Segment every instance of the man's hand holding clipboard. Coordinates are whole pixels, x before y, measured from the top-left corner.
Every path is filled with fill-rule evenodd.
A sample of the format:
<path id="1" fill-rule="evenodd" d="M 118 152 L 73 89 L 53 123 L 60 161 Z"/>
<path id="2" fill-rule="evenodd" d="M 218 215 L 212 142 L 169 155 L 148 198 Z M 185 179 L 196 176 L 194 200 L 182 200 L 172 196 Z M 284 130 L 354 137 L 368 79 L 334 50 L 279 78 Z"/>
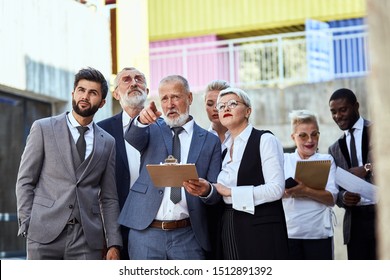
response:
<path id="1" fill-rule="evenodd" d="M 156 187 L 182 187 L 184 181 L 193 180 L 198 180 L 198 176 L 195 164 L 184 164 L 178 163 L 174 157 L 170 155 L 165 161 L 164 163 L 156 164 L 147 164 L 146 167 L 153 182 Z"/>
<path id="2" fill-rule="evenodd" d="M 199 178 L 197 173 L 195 164 L 183 164 L 177 163 L 177 160 L 173 156 L 169 156 L 165 161 L 165 163 L 157 164 L 147 164 L 146 167 L 153 182 L 156 187 L 184 187 L 191 194 L 195 196 L 207 196 L 210 192 L 211 187 L 205 179 Z"/>

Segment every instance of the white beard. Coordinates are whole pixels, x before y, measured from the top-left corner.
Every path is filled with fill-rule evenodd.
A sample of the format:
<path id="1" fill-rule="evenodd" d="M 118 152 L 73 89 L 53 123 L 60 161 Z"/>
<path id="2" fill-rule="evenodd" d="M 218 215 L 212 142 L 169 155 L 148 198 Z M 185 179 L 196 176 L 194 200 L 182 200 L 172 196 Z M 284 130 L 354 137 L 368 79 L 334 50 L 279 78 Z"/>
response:
<path id="1" fill-rule="evenodd" d="M 180 116 L 174 119 L 169 118 L 164 115 L 163 117 L 168 126 L 172 128 L 173 127 L 179 127 L 184 125 L 187 121 L 189 117 L 189 113 L 188 111 L 184 113 L 179 115 Z"/>
<path id="2" fill-rule="evenodd" d="M 120 99 L 119 101 L 121 105 L 123 108 L 128 107 L 136 107 L 143 106 L 146 100 L 147 96 L 145 92 L 142 92 L 142 95 L 129 95 L 127 91 L 125 95 L 120 94 Z"/>

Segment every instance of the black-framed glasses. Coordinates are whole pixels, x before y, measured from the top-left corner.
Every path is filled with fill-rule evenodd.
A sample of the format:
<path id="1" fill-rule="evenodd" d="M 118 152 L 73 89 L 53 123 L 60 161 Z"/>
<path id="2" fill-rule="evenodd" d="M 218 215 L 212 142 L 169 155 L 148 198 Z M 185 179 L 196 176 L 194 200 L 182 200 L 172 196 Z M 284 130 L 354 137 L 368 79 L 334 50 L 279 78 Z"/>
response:
<path id="1" fill-rule="evenodd" d="M 240 103 L 245 105 L 246 107 L 246 104 L 240 101 L 239 101 L 232 99 L 226 102 L 221 102 L 217 103 L 215 108 L 220 112 L 225 110 L 226 107 L 230 109 L 233 109 L 237 107 Z"/>
<path id="2" fill-rule="evenodd" d="M 320 132 L 318 131 L 313 131 L 312 133 L 308 134 L 304 132 L 298 133 L 296 133 L 301 140 L 306 141 L 310 138 L 309 137 L 313 139 L 318 139 L 320 134 Z"/>

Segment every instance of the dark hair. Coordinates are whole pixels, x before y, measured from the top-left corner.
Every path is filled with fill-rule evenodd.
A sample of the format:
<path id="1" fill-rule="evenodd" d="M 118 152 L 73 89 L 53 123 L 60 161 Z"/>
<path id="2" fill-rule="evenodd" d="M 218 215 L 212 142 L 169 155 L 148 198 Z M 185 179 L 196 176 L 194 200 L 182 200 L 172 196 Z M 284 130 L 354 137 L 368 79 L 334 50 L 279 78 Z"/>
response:
<path id="1" fill-rule="evenodd" d="M 330 96 L 329 102 L 333 100 L 341 99 L 345 99 L 347 100 L 349 104 L 354 105 L 357 101 L 356 94 L 355 96 L 354 92 L 349 89 L 345 88 L 341 88 L 337 90 Z"/>
<path id="2" fill-rule="evenodd" d="M 101 90 L 103 99 L 105 99 L 107 95 L 108 91 L 108 85 L 107 81 L 101 72 L 91 67 L 87 67 L 80 70 L 79 71 L 75 76 L 74 87 L 75 90 L 80 80 L 84 79 L 88 81 L 91 81 L 96 82 L 101 84 Z"/>

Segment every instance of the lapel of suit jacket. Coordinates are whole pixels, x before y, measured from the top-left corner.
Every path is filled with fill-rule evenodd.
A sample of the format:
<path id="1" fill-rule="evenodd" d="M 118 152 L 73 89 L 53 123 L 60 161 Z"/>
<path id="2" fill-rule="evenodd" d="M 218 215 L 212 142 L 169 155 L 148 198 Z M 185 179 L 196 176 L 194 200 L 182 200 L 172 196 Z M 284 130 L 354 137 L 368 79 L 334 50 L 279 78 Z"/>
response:
<path id="1" fill-rule="evenodd" d="M 127 170 L 129 169 L 127 154 L 125 146 L 125 143 L 123 131 L 123 125 L 122 118 L 123 110 L 122 112 L 118 114 L 113 117 L 111 125 L 112 125 L 112 129 L 113 137 L 115 138 L 116 142 L 116 150 L 117 154 L 119 153 L 122 160 Z"/>
<path id="2" fill-rule="evenodd" d="M 55 140 L 57 144 L 58 151 L 70 176 L 76 180 L 75 168 L 72 156 L 71 146 L 70 142 L 72 139 L 67 123 L 67 112 L 57 116 L 52 117 L 52 126 L 54 134 Z"/>
<path id="3" fill-rule="evenodd" d="M 198 158 L 199 158 L 200 153 L 205 141 L 206 136 L 206 132 L 202 129 L 194 122 L 193 133 L 193 134 L 188 155 L 187 163 L 196 163 Z"/>
<path id="4" fill-rule="evenodd" d="M 159 119 L 156 123 L 159 127 L 160 127 L 163 139 L 168 152 L 168 155 L 172 155 L 173 137 L 172 131 L 171 130 L 169 126 L 163 121 Z"/>
<path id="5" fill-rule="evenodd" d="M 345 134 L 338 140 L 340 148 L 340 149 L 347 163 L 349 168 L 351 168 L 351 162 L 348 149 L 346 142 L 346 136 Z"/>
<path id="6" fill-rule="evenodd" d="M 197 160 L 199 156 L 205 140 L 205 136 L 206 136 L 204 129 L 203 131 L 194 121 L 193 134 L 191 141 L 187 161 L 187 163 L 196 163 Z M 168 154 L 172 154 L 172 148 L 173 142 L 172 138 L 173 138 L 171 130 L 168 125 L 164 122 L 165 123 L 161 123 L 157 122 L 161 129 L 163 139 L 168 151 Z"/>
<path id="7" fill-rule="evenodd" d="M 206 135 L 205 131 L 203 130 L 194 122 L 193 133 L 192 139 L 191 140 L 190 147 L 187 160 L 187 163 L 196 163 L 200 155 L 203 146 L 205 141 Z M 189 211 L 191 211 L 195 206 L 198 199 L 196 196 L 191 195 L 187 192 L 185 192 Z"/>
<path id="8" fill-rule="evenodd" d="M 362 133 L 362 146 L 361 144 L 362 156 L 363 164 L 367 163 L 368 154 L 369 150 L 369 125 L 370 123 L 366 120 L 364 120 L 364 125 Z M 343 137 L 340 138 L 338 142 L 339 142 L 340 149 L 347 163 L 349 168 L 351 168 L 351 162 L 349 153 L 346 142 L 346 137 L 344 133 Z"/>
<path id="9" fill-rule="evenodd" d="M 364 120 L 364 124 L 362 136 L 362 156 L 363 164 L 367 163 L 368 161 L 369 146 L 370 132 L 370 128 L 369 124 L 371 124 L 366 120 Z"/>
<path id="10" fill-rule="evenodd" d="M 90 160 L 85 170 L 81 176 L 80 175 L 79 181 L 80 181 L 84 178 L 92 171 L 93 171 L 96 165 L 100 160 L 103 154 L 103 152 L 105 148 L 105 143 L 106 141 L 103 133 L 102 132 L 100 127 L 95 124 L 93 124 L 94 128 L 94 141 L 93 148 Z"/>

